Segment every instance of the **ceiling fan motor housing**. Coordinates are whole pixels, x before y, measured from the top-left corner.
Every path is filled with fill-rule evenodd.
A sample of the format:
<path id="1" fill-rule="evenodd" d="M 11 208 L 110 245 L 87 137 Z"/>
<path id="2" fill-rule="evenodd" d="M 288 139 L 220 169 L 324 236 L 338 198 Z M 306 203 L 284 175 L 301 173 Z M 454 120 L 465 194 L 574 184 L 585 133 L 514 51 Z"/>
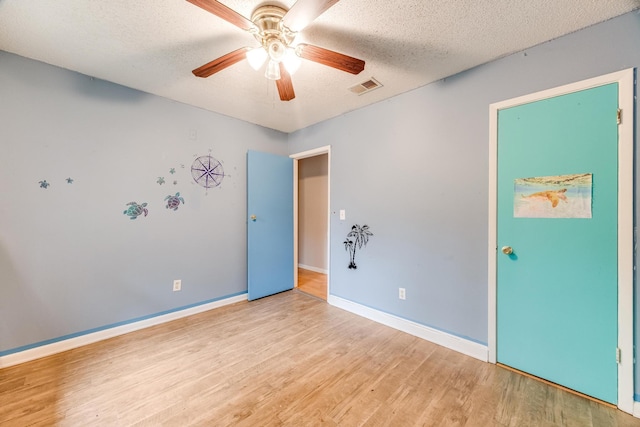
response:
<path id="1" fill-rule="evenodd" d="M 282 24 L 282 19 L 288 11 L 278 6 L 266 5 L 258 8 L 253 12 L 251 20 L 256 26 L 258 30 L 254 34 L 255 37 L 267 51 L 269 53 L 269 57 L 275 61 L 280 62 L 284 57 L 287 48 L 294 40 L 296 33 L 291 31 Z"/>

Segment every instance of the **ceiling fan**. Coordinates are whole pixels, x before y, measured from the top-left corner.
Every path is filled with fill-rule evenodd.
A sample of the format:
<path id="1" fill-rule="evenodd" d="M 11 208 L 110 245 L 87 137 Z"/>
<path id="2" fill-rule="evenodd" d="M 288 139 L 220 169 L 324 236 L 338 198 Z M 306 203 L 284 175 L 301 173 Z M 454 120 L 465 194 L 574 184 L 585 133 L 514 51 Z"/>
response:
<path id="1" fill-rule="evenodd" d="M 220 57 L 193 70 L 193 74 L 198 77 L 206 78 L 246 58 L 254 69 L 258 70 L 268 60 L 265 77 L 275 81 L 281 101 L 288 101 L 295 98 L 291 77 L 300 64 L 300 58 L 312 61 L 357 75 L 364 69 L 365 61 L 320 47 L 303 43 L 292 46 L 297 33 L 340 0 L 298 0 L 288 11 L 279 5 L 265 4 L 255 9 L 250 20 L 216 0 L 186 0 L 191 3 L 254 35 L 260 44 L 257 48 L 243 47 Z"/>

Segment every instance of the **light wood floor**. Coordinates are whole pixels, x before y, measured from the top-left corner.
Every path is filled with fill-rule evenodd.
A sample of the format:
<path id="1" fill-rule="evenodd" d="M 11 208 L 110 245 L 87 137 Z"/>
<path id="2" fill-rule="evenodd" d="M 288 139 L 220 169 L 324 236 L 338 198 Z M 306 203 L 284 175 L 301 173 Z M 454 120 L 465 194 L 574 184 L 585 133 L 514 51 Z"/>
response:
<path id="1" fill-rule="evenodd" d="M 338 309 L 320 300 L 294 290 L 252 302 L 243 302 L 136 332 L 32 362 L 0 370 L 0 426 L 229 426 L 483 426 L 639 426 L 640 420 L 618 411 L 493 365 L 482 362 Z"/>
<path id="2" fill-rule="evenodd" d="M 327 274 L 319 273 L 306 269 L 298 268 L 298 290 L 315 296 L 324 300 L 327 300 Z"/>

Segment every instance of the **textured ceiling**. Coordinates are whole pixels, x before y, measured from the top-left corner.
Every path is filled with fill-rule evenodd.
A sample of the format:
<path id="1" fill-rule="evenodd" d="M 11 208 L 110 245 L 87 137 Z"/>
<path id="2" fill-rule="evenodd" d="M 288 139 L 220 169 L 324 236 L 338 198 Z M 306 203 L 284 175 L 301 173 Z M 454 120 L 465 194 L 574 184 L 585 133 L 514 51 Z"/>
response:
<path id="1" fill-rule="evenodd" d="M 239 47 L 259 45 L 252 35 L 184 0 L 0 0 L 0 50 L 6 51 L 284 132 L 290 132 L 421 86 L 492 60 L 611 18 L 640 7 L 640 0 L 341 0 L 298 34 L 293 44 L 305 42 L 366 60 L 365 70 L 357 76 L 305 60 L 292 79 L 296 98 L 288 102 L 280 101 L 275 84 L 242 61 L 206 79 L 194 77 L 190 71 Z M 221 0 L 224 4 L 249 19 L 256 6 L 266 3 L 258 0 Z M 347 89 L 373 77 L 385 86 L 360 96 L 354 94 Z M 268 2 L 289 8 L 294 1 Z"/>

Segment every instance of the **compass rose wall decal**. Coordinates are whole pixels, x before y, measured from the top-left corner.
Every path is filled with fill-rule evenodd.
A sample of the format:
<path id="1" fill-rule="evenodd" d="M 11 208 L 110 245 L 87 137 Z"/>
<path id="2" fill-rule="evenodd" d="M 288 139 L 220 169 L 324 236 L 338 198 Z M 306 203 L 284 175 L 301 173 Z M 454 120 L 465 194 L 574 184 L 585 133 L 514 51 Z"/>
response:
<path id="1" fill-rule="evenodd" d="M 196 158 L 192 164 L 191 169 L 191 173 L 194 180 L 197 184 L 207 189 L 217 187 L 221 184 L 224 177 L 225 176 L 222 164 L 215 158 L 209 155 L 205 155 Z"/>

